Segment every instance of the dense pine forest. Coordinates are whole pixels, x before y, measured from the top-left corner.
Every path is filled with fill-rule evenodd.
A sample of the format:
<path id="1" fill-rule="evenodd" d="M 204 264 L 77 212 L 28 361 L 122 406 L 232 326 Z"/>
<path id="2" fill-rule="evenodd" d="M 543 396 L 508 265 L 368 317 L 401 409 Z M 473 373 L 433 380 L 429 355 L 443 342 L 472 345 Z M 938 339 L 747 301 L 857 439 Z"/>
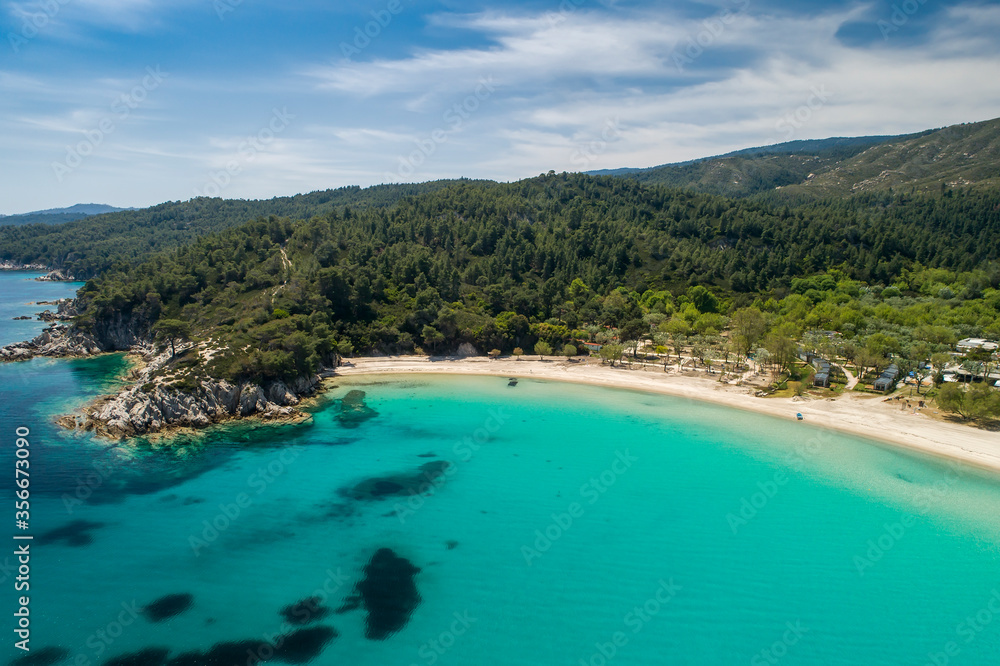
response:
<path id="1" fill-rule="evenodd" d="M 538 341 L 557 351 L 581 340 L 614 341 L 651 340 L 666 348 L 683 344 L 699 346 L 706 355 L 773 347 L 787 356 L 788 341 L 808 338 L 816 330 L 841 331 L 851 354 L 868 355 L 875 370 L 891 356 L 929 357 L 967 335 L 1000 336 L 1000 247 L 993 241 L 1000 230 L 1000 192 L 962 188 L 935 195 L 878 194 L 791 208 L 642 185 L 627 179 L 553 173 L 517 183 L 459 182 L 385 206 L 343 207 L 307 219 L 267 216 L 90 279 L 81 294 L 85 309 L 78 325 L 98 330 L 124 316 L 149 334 L 174 327 L 174 334 L 208 340 L 220 352 L 196 373 L 234 378 L 289 378 L 310 372 L 342 353 L 450 352 L 466 341 L 482 351 L 532 350 Z"/>
<path id="2" fill-rule="evenodd" d="M 169 202 L 148 208 L 97 215 L 57 225 L 39 224 L 4 226 L 4 220 L 0 217 L 0 261 L 46 265 L 81 279 L 85 279 L 140 262 L 154 253 L 178 247 L 206 234 L 234 227 L 260 216 L 274 215 L 299 219 L 329 211 L 338 206 L 350 205 L 356 207 L 392 205 L 403 197 L 444 187 L 448 180 L 412 185 L 384 185 L 367 188 L 347 187 L 267 200 L 252 201 L 202 197 L 183 202 Z"/>

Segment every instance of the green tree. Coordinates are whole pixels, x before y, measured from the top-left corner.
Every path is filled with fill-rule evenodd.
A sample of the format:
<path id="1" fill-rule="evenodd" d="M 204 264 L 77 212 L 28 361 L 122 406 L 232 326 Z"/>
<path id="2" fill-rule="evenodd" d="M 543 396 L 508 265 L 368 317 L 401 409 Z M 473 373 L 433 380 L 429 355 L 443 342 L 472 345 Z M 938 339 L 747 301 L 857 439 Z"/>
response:
<path id="1" fill-rule="evenodd" d="M 701 284 L 688 289 L 687 296 L 700 313 L 713 313 L 718 312 L 719 306 L 719 300 Z"/>
<path id="2" fill-rule="evenodd" d="M 445 337 L 442 333 L 432 326 L 428 324 L 423 327 L 422 332 L 423 342 L 432 351 L 436 350 L 445 340 Z"/>
<path id="3" fill-rule="evenodd" d="M 538 355 L 541 361 L 545 355 L 552 355 L 552 348 L 550 344 L 544 341 L 538 341 L 534 347 L 534 353 Z"/>
<path id="4" fill-rule="evenodd" d="M 647 338 L 649 333 L 649 327 L 643 319 L 635 319 L 624 323 L 619 332 L 622 341 L 634 341 L 632 352 L 634 358 L 636 355 L 639 344 Z"/>
<path id="5" fill-rule="evenodd" d="M 880 357 L 888 357 L 892 355 L 900 353 L 900 343 L 896 338 L 880 332 L 873 334 L 866 339 L 865 346 L 873 355 Z"/>
<path id="6" fill-rule="evenodd" d="M 736 346 L 738 355 L 742 358 L 755 348 L 766 332 L 766 322 L 761 311 L 753 307 L 744 307 L 734 313 L 731 320 L 732 332 L 732 338 Z"/>
<path id="7" fill-rule="evenodd" d="M 562 351 L 563 355 L 568 358 L 572 358 L 576 356 L 578 351 L 575 345 L 570 344 L 566 344 Z"/>
<path id="8" fill-rule="evenodd" d="M 610 362 L 613 368 L 616 362 L 620 361 L 624 354 L 624 347 L 623 345 L 611 343 L 612 344 L 606 344 L 601 347 L 599 354 L 602 360 L 602 363 Z"/>
<path id="9" fill-rule="evenodd" d="M 980 383 L 964 387 L 957 383 L 946 383 L 939 390 L 937 397 L 938 404 L 942 409 L 959 415 L 966 420 L 1000 416 L 1000 394 L 984 383 Z"/>
<path id="10" fill-rule="evenodd" d="M 153 326 L 153 331 L 158 341 L 165 342 L 171 347 L 171 357 L 176 356 L 176 350 L 175 345 L 179 342 L 189 340 L 191 336 L 191 328 L 188 322 L 176 319 L 162 319 Z"/>

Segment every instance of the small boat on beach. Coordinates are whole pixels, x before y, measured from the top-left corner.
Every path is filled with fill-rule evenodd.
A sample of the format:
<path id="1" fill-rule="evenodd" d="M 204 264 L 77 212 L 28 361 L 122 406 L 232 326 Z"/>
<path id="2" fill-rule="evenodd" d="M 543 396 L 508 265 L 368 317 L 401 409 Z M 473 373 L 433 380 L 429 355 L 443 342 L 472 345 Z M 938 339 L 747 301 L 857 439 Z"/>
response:
<path id="1" fill-rule="evenodd" d="M 802 421 L 803 419 L 803 415 L 800 413 L 796 413 L 796 417 L 798 421 Z"/>

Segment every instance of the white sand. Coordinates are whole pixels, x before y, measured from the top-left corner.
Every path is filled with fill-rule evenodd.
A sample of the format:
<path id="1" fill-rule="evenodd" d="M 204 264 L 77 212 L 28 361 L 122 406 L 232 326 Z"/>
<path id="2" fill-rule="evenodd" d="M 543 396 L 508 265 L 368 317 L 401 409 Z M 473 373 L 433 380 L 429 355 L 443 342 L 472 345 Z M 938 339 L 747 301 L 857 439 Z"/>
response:
<path id="1" fill-rule="evenodd" d="M 569 362 L 564 359 L 540 361 L 535 357 L 516 360 L 479 358 L 432 360 L 426 357 L 404 356 L 350 359 L 336 371 L 337 376 L 349 377 L 357 375 L 426 373 L 464 375 L 491 375 L 554 380 L 647 391 L 701 400 L 794 420 L 796 413 L 802 413 L 805 422 L 877 440 L 911 450 L 960 461 L 1000 472 L 1000 434 L 957 423 L 939 420 L 923 414 L 902 411 L 900 402 L 887 403 L 877 396 L 849 393 L 835 399 L 803 398 L 759 398 L 752 395 L 755 389 L 724 384 L 706 377 L 695 377 L 663 372 L 660 368 L 633 369 L 613 368 L 592 362 Z"/>

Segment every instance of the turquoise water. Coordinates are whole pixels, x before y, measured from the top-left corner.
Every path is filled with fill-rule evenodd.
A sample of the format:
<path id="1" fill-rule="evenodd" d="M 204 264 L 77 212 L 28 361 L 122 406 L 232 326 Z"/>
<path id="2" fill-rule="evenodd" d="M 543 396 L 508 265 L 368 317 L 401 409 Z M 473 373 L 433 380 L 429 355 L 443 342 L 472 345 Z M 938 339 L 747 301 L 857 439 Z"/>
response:
<path id="1" fill-rule="evenodd" d="M 56 306 L 38 306 L 33 304 L 39 301 L 52 301 L 73 296 L 84 283 L 48 282 L 40 282 L 33 279 L 45 274 L 40 272 L 14 271 L 0 271 L 0 346 L 33 338 L 45 328 L 48 324 L 33 319 L 29 320 L 13 321 L 14 316 L 33 316 L 46 309 L 56 312 Z"/>
<path id="2" fill-rule="evenodd" d="M 364 610 L 328 614 L 313 625 L 334 627 L 339 634 L 311 663 L 392 665 L 545 664 L 995 664 L 1000 644 L 1000 604 L 991 601 L 1000 589 L 1000 485 L 991 477 L 809 426 L 684 400 L 626 391 L 523 380 L 515 388 L 498 378 L 424 376 L 344 379 L 314 408 L 313 421 L 298 426 L 225 426 L 169 446 L 157 441 L 114 446 L 54 428 L 52 417 L 113 386 L 124 359 L 112 356 L 86 361 L 40 361 L 0 367 L 4 398 L 0 430 L 11 467 L 15 427 L 29 426 L 32 454 L 31 646 L 66 649 L 64 663 L 95 664 L 155 646 L 176 654 L 289 632 L 279 610 L 314 595 L 333 611 L 349 598 L 373 554 L 384 547 L 413 563 L 420 601 L 401 629 L 384 640 L 367 639 Z M 409 479 L 426 464 L 445 460 L 452 464 L 422 495 L 365 499 L 357 487 L 370 479 Z M 192 607 L 158 624 L 125 611 L 171 594 L 192 594 Z M 360 389 L 377 415 L 361 423 L 341 421 L 339 397 Z M 8 629 L 0 658 L 17 657 Z M 1 585 L 15 609 L 10 571 Z"/>

